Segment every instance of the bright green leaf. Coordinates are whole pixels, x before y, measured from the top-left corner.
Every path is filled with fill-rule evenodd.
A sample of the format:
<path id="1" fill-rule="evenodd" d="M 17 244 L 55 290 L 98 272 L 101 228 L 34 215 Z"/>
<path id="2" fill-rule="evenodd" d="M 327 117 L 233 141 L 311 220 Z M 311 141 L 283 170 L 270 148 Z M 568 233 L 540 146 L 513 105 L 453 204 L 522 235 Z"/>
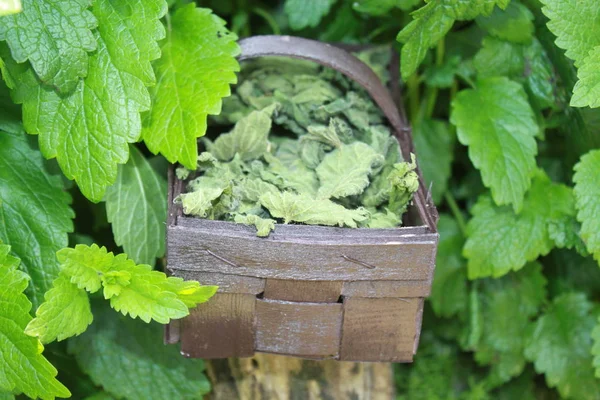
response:
<path id="1" fill-rule="evenodd" d="M 57 371 L 42 355 L 43 347 L 38 339 L 28 336 L 24 332 L 25 328 L 32 318 L 29 314 L 31 303 L 23 292 L 28 284 L 28 278 L 26 274 L 18 270 L 19 260 L 9 255 L 10 247 L 0 242 L 0 321 L 0 354 L 2 355 L 0 365 L 0 391 L 6 391 L 16 393 L 23 393 L 32 398 L 40 398 L 44 400 L 53 400 L 56 396 L 65 398 L 71 395 L 68 389 L 55 379 Z"/>
<path id="2" fill-rule="evenodd" d="M 569 104 L 573 107 L 584 107 L 588 106 L 593 108 L 600 107 L 600 72 L 598 68 L 600 64 L 600 46 L 597 46 L 590 52 L 588 57 L 583 60 L 578 70 L 577 75 L 579 79 L 573 89 L 573 95 Z"/>
<path id="3" fill-rule="evenodd" d="M 577 218 L 582 224 L 580 235 L 586 244 L 589 251 L 593 254 L 595 259 L 600 262 L 600 182 L 598 179 L 600 168 L 600 150 L 593 150 L 582 157 L 580 161 L 575 167 L 575 174 L 573 178 L 575 185 L 574 191 L 578 213 Z"/>
<path id="4" fill-rule="evenodd" d="M 587 399 L 592 400 L 600 397 L 600 382 L 594 376 L 591 351 L 592 347 L 592 340 L 591 335 L 596 319 L 592 311 L 592 305 L 583 294 L 574 292 L 561 295 L 554 299 L 553 303 L 537 321 L 527 336 L 525 354 L 528 359 L 533 362 L 537 372 L 545 374 L 548 386 L 557 388 L 560 394 L 565 398 Z"/>
<path id="5" fill-rule="evenodd" d="M 59 267 L 55 257 L 56 251 L 68 245 L 68 233 L 73 230 L 72 220 L 74 213 L 70 207 L 71 197 L 64 190 L 64 184 L 60 177 L 51 175 L 44 160 L 39 151 L 24 133 L 16 133 L 0 132 L 0 239 L 12 246 L 12 252 L 21 259 L 21 267 L 32 279 L 27 292 L 36 309 L 42 301 L 44 293 L 52 287 L 52 281 L 58 276 Z"/>
<path id="6" fill-rule="evenodd" d="M 114 309 L 133 318 L 138 317 L 146 322 L 153 320 L 162 323 L 168 323 L 170 319 L 181 318 L 189 314 L 188 307 L 207 300 L 216 291 L 214 286 L 200 286 L 198 282 L 185 282 L 180 279 L 168 277 L 162 272 L 152 270 L 151 266 L 143 264 L 137 265 L 124 254 L 115 255 L 107 252 L 105 247 L 78 245 L 74 248 L 65 248 L 57 253 L 63 272 L 74 284 L 91 292 L 98 291 L 102 285 L 104 295 Z"/>
<path id="7" fill-rule="evenodd" d="M 362 142 L 356 142 L 349 145 L 343 145 L 326 155 L 323 160 L 316 169 L 317 175 L 321 185 L 318 192 L 318 198 L 338 198 L 361 194 L 369 184 L 369 177 L 376 168 L 381 167 L 385 161 L 383 155 L 376 152 L 373 148 Z"/>
<path id="8" fill-rule="evenodd" d="M 26 326 L 25 333 L 31 336 L 38 337 L 42 343 L 48 343 L 57 340 L 62 340 L 69 337 L 82 334 L 92 322 L 93 318 L 91 311 L 88 296 L 84 289 L 78 288 L 76 284 L 70 282 L 69 278 L 64 275 L 60 275 L 53 283 L 53 288 L 46 292 L 44 299 L 44 303 L 37 309 L 35 318 Z"/>
<path id="9" fill-rule="evenodd" d="M 166 182 L 151 166 L 147 160 L 135 146 L 130 146 L 130 158 L 127 164 L 120 165 L 116 183 L 107 189 L 105 200 L 108 221 L 112 223 L 112 228 L 116 244 L 122 246 L 125 253 L 137 263 L 153 265 L 156 257 L 161 257 L 165 251 L 165 225 L 167 210 Z"/>
<path id="10" fill-rule="evenodd" d="M 477 24 L 493 36 L 505 40 L 517 43 L 525 43 L 530 41 L 533 35 L 534 29 L 533 21 L 534 17 L 531 11 L 525 6 L 513 0 L 504 11 L 497 7 L 490 16 L 481 16 L 476 19 Z"/>
<path id="11" fill-rule="evenodd" d="M 170 18 L 170 29 L 165 40 L 161 43 L 162 57 L 153 64 L 157 77 L 157 85 L 151 89 L 153 102 L 151 111 L 147 114 L 144 122 L 143 139 L 150 150 L 155 154 L 160 152 L 172 163 L 179 162 L 189 169 L 195 169 L 197 156 L 197 138 L 205 134 L 207 126 L 207 115 L 218 114 L 221 110 L 221 98 L 230 95 L 230 84 L 237 83 L 235 72 L 239 70 L 239 65 L 235 58 L 240 52 L 236 36 L 227 31 L 224 21 L 212 13 L 209 9 L 195 8 L 193 3 L 178 9 Z"/>
<path id="12" fill-rule="evenodd" d="M 74 354 L 80 367 L 91 377 L 93 381 L 115 397 L 137 400 L 191 399 L 200 398 L 210 390 L 209 383 L 203 373 L 203 360 L 186 359 L 180 355 L 177 346 L 166 346 L 162 344 L 162 327 L 156 323 L 147 324 L 119 316 L 106 307 L 93 307 L 93 311 L 96 320 L 85 333 L 68 341 L 69 352 Z"/>
<path id="13" fill-rule="evenodd" d="M 432 185 L 432 197 L 435 203 L 439 203 L 447 188 L 448 181 L 451 173 L 451 165 L 453 158 L 454 139 L 449 130 L 446 122 L 435 120 L 424 120 L 414 125 L 413 136 L 417 153 L 421 161 L 419 165 L 427 186 Z"/>
<path id="14" fill-rule="evenodd" d="M 166 10 L 163 0 L 141 1 L 128 2 L 126 8 L 122 2 L 111 0 L 97 0 L 92 10 L 99 22 L 99 29 L 94 33 L 99 48 L 90 57 L 87 78 L 79 81 L 73 93 L 67 96 L 60 96 L 50 88 L 40 85 L 30 68 L 12 63 L 5 64 L 15 86 L 15 99 L 23 105 L 24 126 L 28 133 L 38 134 L 42 152 L 47 159 L 56 157 L 67 178 L 76 180 L 82 193 L 92 201 L 101 201 L 107 186 L 115 182 L 117 175 L 117 165 L 127 162 L 128 156 L 128 143 L 138 141 L 141 131 L 141 121 L 140 112 L 150 109 L 150 96 L 145 85 L 153 81 L 150 76 L 149 61 L 159 56 L 156 46 L 148 43 L 159 38 L 164 31 L 157 25 Z"/>
<path id="15" fill-rule="evenodd" d="M 260 201 L 263 206 L 268 209 L 272 216 L 283 219 L 284 223 L 297 222 L 316 225 L 340 226 L 357 227 L 357 223 L 368 220 L 369 214 L 367 210 L 361 208 L 354 210 L 350 210 L 329 200 L 324 199 L 316 200 L 305 194 L 296 194 L 289 192 L 283 192 L 281 193 L 268 193 L 260 197 Z"/>
<path id="16" fill-rule="evenodd" d="M 288 17 L 290 26 L 293 30 L 300 30 L 309 27 L 316 27 L 324 16 L 327 15 L 331 7 L 335 2 L 335 0 L 285 0 L 284 9 L 285 12 Z"/>
<path id="17" fill-rule="evenodd" d="M 534 138 L 538 131 L 538 126 L 522 86 L 505 78 L 490 78 L 479 81 L 476 88 L 461 91 L 456 97 L 452 104 L 451 122 L 457 127 L 457 134 L 461 143 L 469 147 L 469 156 L 475 167 L 480 170 L 484 185 L 490 188 L 495 202 L 499 205 L 512 204 L 515 211 L 521 210 L 525 192 L 529 189 L 536 164 L 535 159 L 537 146 Z"/>
<path id="18" fill-rule="evenodd" d="M 557 38 L 555 43 L 560 48 L 566 50 L 566 56 L 574 60 L 577 67 L 580 67 L 591 51 L 598 46 L 600 46 L 600 24 L 598 24 L 598 2 L 595 0 L 539 0 L 543 5 L 542 11 L 549 19 L 547 25 L 549 29 Z"/>
<path id="19" fill-rule="evenodd" d="M 519 270 L 529 261 L 533 261 L 541 255 L 545 255 L 555 246 L 549 231 L 549 225 L 574 214 L 574 199 L 571 189 L 561 184 L 555 184 L 542 172 L 537 171 L 531 188 L 525 197 L 522 211 L 517 215 L 510 207 L 494 205 L 490 197 L 486 195 L 481 196 L 471 211 L 473 216 L 468 225 L 468 239 L 462 252 L 468 260 L 468 273 L 470 279 L 489 276 L 500 277 L 512 270 Z"/>
<path id="20" fill-rule="evenodd" d="M 451 28 L 455 20 L 452 16 L 445 11 L 443 7 L 439 6 L 437 2 L 430 1 L 428 4 L 412 13 L 413 21 L 406 26 L 398 35 L 396 39 L 404 44 L 401 51 L 401 75 L 405 80 L 416 71 L 418 67 L 425 57 L 429 48 L 433 47 Z"/>
<path id="21" fill-rule="evenodd" d="M 6 40 L 11 50 L 12 56 L 16 62 L 23 63 L 29 60 L 40 80 L 66 94 L 74 90 L 81 78 L 87 76 L 89 58 L 88 53 L 96 50 L 96 40 L 92 32 L 97 25 L 96 19 L 89 9 L 92 0 L 23 0 L 23 11 L 17 14 L 0 18 L 0 40 Z"/>

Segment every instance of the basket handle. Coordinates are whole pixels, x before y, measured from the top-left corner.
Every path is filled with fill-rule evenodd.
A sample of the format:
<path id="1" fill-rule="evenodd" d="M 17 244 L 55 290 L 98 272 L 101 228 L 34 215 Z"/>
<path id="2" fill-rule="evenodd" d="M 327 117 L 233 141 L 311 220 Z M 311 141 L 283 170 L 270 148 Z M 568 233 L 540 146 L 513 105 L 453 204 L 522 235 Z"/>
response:
<path id="1" fill-rule="evenodd" d="M 348 52 L 332 45 L 313 40 L 290 36 L 265 35 L 263 36 L 255 36 L 243 39 L 239 43 L 241 48 L 240 61 L 265 56 L 286 56 L 294 58 L 309 60 L 338 71 L 352 79 L 364 88 L 381 109 L 391 125 L 400 144 L 404 160 L 410 160 L 410 154 L 413 149 L 410 129 L 403 120 L 393 99 L 388 91 L 370 67 Z M 415 202 L 420 217 L 433 233 L 437 230 L 437 214 L 426 193 L 423 180 L 419 174 L 419 189 L 420 195 L 415 196 Z"/>

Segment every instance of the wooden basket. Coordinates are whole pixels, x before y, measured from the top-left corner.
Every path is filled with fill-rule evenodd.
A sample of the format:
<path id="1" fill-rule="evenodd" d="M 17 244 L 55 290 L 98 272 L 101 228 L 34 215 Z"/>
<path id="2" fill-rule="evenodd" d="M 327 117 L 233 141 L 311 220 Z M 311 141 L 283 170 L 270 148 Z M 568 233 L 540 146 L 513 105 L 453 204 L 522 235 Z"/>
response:
<path id="1" fill-rule="evenodd" d="M 229 222 L 205 220 L 184 216 L 180 206 L 173 203 L 173 199 L 182 191 L 183 181 L 176 179 L 172 168 L 169 173 L 169 213 L 167 225 L 168 270 L 172 275 L 219 286 L 219 291 L 211 300 L 192 310 L 190 316 L 167 326 L 165 337 L 167 343 L 181 342 L 181 351 L 184 356 L 205 358 L 250 357 L 256 352 L 274 353 L 313 359 L 334 359 L 352 361 L 411 362 L 418 346 L 424 298 L 429 295 L 434 271 L 438 235 L 436 231 L 437 211 L 426 195 L 422 179 L 405 221 L 407 226 L 390 229 L 356 229 L 278 224 L 268 238 L 257 238 L 254 228 Z M 389 93 L 370 68 L 346 51 L 320 42 L 287 36 L 258 36 L 242 40 L 240 60 L 275 55 L 307 59 L 338 70 L 363 86 L 385 114 L 401 145 L 404 159 L 408 159 L 413 148 L 410 132 Z"/>

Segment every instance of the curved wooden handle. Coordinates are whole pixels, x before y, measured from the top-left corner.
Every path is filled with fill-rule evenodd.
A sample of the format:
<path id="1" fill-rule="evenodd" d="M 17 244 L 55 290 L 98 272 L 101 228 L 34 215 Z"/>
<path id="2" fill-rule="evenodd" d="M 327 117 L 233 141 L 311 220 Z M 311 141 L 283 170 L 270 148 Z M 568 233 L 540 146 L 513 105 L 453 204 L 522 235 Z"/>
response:
<path id="1" fill-rule="evenodd" d="M 413 147 L 409 127 L 405 124 L 391 95 L 370 67 L 348 52 L 332 45 L 313 40 L 290 36 L 266 35 L 262 36 L 255 36 L 243 39 L 239 43 L 241 48 L 240 61 L 265 56 L 286 56 L 294 58 L 309 60 L 330 68 L 337 70 L 355 81 L 365 89 L 380 108 L 390 123 L 400 144 L 403 158 L 408 161 Z M 433 233 L 437 230 L 437 213 L 434 206 L 429 203 L 422 178 L 419 173 L 420 186 L 415 201 L 420 217 Z"/>

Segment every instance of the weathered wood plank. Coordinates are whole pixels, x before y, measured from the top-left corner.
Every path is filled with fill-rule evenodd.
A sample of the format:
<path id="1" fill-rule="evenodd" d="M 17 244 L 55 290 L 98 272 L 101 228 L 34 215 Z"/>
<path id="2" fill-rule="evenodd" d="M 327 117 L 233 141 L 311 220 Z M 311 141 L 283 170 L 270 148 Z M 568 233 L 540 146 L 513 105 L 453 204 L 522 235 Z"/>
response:
<path id="1" fill-rule="evenodd" d="M 169 268 L 174 271 L 179 270 L 210 272 L 279 279 L 356 281 L 361 280 L 425 280 L 430 279 L 435 258 L 437 235 L 418 241 L 402 242 L 401 240 L 366 243 L 359 243 L 352 239 L 350 243 L 324 242 L 314 242 L 309 240 L 282 241 L 255 237 L 237 237 L 221 235 L 214 232 L 197 231 L 178 226 L 168 228 Z"/>
<path id="2" fill-rule="evenodd" d="M 339 353 L 342 318 L 342 304 L 338 303 L 327 304 L 321 303 L 297 303 L 274 300 L 258 299 L 256 306 L 256 351 L 300 356 L 310 358 L 335 358 Z"/>
<path id="3" fill-rule="evenodd" d="M 289 280 L 267 279 L 265 284 L 264 295 L 264 299 L 271 299 L 300 302 L 327 303 L 336 303 L 341 295 L 343 281 L 309 281 Z"/>
<path id="4" fill-rule="evenodd" d="M 344 316 L 340 356 L 340 360 L 349 361 L 374 361 L 411 362 L 414 353 L 418 319 L 418 311 L 423 299 L 415 298 L 408 299 L 380 298 L 344 298 Z"/>
<path id="5" fill-rule="evenodd" d="M 426 297 L 430 295 L 431 289 L 431 282 L 428 280 L 407 280 L 403 281 L 362 281 L 344 282 L 341 294 L 348 297 L 362 297 L 383 298 L 390 297 L 394 298 Z"/>
<path id="6" fill-rule="evenodd" d="M 174 270 L 172 276 L 180 277 L 186 280 L 195 280 L 204 285 L 215 285 L 219 286 L 218 293 L 243 293 L 256 295 L 265 291 L 265 279 L 247 276 L 222 274 L 218 273 L 204 272 L 196 270 L 191 271 L 187 270 Z"/>
<path id="7" fill-rule="evenodd" d="M 181 353 L 187 357 L 210 359 L 214 358 L 237 357 L 248 357 L 254 355 L 254 318 L 256 297 L 251 294 L 241 294 L 217 293 L 206 303 L 199 304 L 196 308 L 191 310 L 190 315 L 182 320 L 181 339 Z"/>

